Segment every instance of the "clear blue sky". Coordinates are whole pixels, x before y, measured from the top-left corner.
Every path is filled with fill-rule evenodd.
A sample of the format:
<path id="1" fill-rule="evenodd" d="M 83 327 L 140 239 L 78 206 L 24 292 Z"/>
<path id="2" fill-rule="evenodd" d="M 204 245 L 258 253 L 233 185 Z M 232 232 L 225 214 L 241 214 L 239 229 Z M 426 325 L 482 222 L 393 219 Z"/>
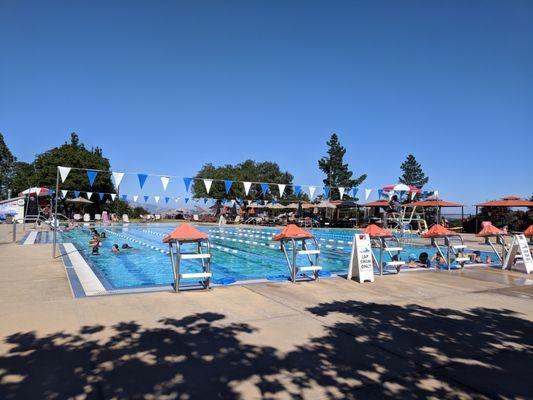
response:
<path id="1" fill-rule="evenodd" d="M 65 141 L 74 130 L 88 146 L 102 146 L 114 169 L 185 176 L 194 174 L 204 162 L 235 163 L 245 159 L 272 160 L 295 175 L 295 182 L 305 184 L 322 183 L 317 161 L 326 151 L 325 141 L 336 131 L 347 148 L 346 160 L 355 172 L 369 174 L 362 187 L 374 188 L 397 182 L 399 166 L 408 152 L 414 153 L 431 179 L 428 188 L 437 188 L 443 198 L 469 203 L 509 194 L 530 195 L 533 191 L 533 0 L 413 1 L 179 1 L 42 1 L 4 0 L 0 2 L 0 129 L 17 158 L 28 161 L 36 154 Z"/>

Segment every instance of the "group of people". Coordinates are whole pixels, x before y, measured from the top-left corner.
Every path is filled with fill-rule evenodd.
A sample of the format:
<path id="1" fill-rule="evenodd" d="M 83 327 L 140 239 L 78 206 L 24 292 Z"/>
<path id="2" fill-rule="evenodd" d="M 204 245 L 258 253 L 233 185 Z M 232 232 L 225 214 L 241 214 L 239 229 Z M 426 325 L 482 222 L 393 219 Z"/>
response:
<path id="1" fill-rule="evenodd" d="M 445 258 L 437 251 L 430 259 L 428 252 L 421 252 L 417 258 L 414 254 L 409 254 L 408 261 L 403 265 L 414 268 L 417 267 L 429 268 L 434 264 L 437 268 L 446 267 L 447 265 Z M 472 263 L 483 263 L 481 252 L 477 250 L 471 253 L 467 253 L 466 256 L 469 257 Z M 491 264 L 491 259 L 489 255 L 487 255 L 484 262 L 486 264 Z M 463 258 L 464 254 L 461 252 L 459 252 L 456 257 L 457 258 Z M 399 255 L 393 256 L 393 261 L 399 261 Z M 401 266 L 400 266 L 397 267 L 398 271 Z M 452 263 L 454 258 L 452 258 Z"/>
<path id="2" fill-rule="evenodd" d="M 92 250 L 91 253 L 93 255 L 100 255 L 99 249 L 100 249 L 102 241 L 106 239 L 106 232 L 99 233 L 95 228 L 90 228 L 90 232 L 92 236 L 88 243 Z M 120 249 L 118 244 L 113 244 L 111 250 L 114 255 L 120 253 Z M 125 242 L 121 247 L 123 251 L 124 250 L 132 249 L 134 248 Z"/>

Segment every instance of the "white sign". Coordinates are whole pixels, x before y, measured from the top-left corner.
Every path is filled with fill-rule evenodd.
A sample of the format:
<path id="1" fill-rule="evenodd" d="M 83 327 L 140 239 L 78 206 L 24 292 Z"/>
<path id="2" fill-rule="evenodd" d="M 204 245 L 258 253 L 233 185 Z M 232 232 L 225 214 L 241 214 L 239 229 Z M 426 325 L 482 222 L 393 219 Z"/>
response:
<path id="1" fill-rule="evenodd" d="M 531 254 L 527 240 L 524 234 L 518 234 L 513 236 L 513 241 L 512 241 L 510 249 L 507 254 L 503 264 L 502 269 L 509 269 L 513 268 L 524 272 L 529 273 L 533 272 L 533 258 Z M 515 257 L 519 252 L 521 256 L 521 260 L 514 263 Z"/>
<path id="2" fill-rule="evenodd" d="M 356 234 L 353 239 L 352 244 L 352 248 L 349 268 L 348 275 L 348 279 L 351 280 L 353 275 L 357 280 L 360 284 L 367 281 L 374 282 L 374 273 L 372 253 L 370 238 L 368 234 Z"/>

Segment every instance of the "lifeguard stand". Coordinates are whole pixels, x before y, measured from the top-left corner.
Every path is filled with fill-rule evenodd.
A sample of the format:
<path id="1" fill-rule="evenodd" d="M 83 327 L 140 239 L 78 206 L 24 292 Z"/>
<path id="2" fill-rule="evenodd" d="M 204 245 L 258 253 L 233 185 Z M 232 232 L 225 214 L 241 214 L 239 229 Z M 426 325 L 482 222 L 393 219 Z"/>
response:
<path id="1" fill-rule="evenodd" d="M 279 241 L 281 249 L 284 253 L 286 259 L 291 281 L 295 283 L 302 273 L 307 276 L 306 273 L 311 272 L 314 280 L 318 280 L 319 272 L 323 268 L 319 265 L 319 257 L 320 251 L 318 242 L 314 236 L 309 232 L 304 230 L 293 224 L 289 224 L 284 228 L 282 232 L 272 238 L 273 241 Z M 298 255 L 304 255 L 308 258 L 309 265 L 305 266 L 297 266 Z M 308 242 L 313 242 L 314 248 L 308 247 Z M 288 255 L 292 250 L 292 256 Z M 290 243 L 289 248 L 287 245 Z"/>
<path id="2" fill-rule="evenodd" d="M 210 281 L 212 277 L 211 266 L 210 241 L 209 243 L 208 235 L 188 224 L 182 224 L 163 238 L 163 243 L 169 243 L 170 255 L 174 277 L 174 287 L 176 293 L 183 289 L 210 289 Z M 201 261 L 201 272 L 182 273 L 180 270 L 182 260 L 196 259 Z M 188 285 L 181 287 L 181 279 L 200 279 L 199 286 L 194 286 Z M 196 244 L 197 252 L 182 253 L 182 244 Z"/>
<path id="3" fill-rule="evenodd" d="M 431 244 L 436 247 L 437 251 L 444 259 L 448 270 L 451 270 L 451 260 L 452 254 L 455 258 L 455 261 L 463 268 L 466 261 L 471 260 L 467 257 L 460 257 L 457 255 L 468 247 L 464 243 L 463 238 L 455 232 L 451 231 L 439 224 L 435 224 L 427 232 L 422 235 L 423 238 L 431 238 Z M 446 248 L 446 254 L 441 247 L 441 246 Z M 439 243 L 440 239 L 444 242 Z"/>
<path id="4" fill-rule="evenodd" d="M 493 250 L 496 254 L 502 266 L 507 255 L 507 248 L 505 240 L 505 236 L 508 236 L 508 233 L 500 229 L 493 226 L 491 222 L 486 221 L 482 223 L 482 230 L 476 234 L 476 237 L 483 237 L 485 240 L 485 244 L 488 244 Z M 501 253 L 496 249 L 495 245 L 501 245 Z M 494 244 L 491 239 L 496 239 Z"/>

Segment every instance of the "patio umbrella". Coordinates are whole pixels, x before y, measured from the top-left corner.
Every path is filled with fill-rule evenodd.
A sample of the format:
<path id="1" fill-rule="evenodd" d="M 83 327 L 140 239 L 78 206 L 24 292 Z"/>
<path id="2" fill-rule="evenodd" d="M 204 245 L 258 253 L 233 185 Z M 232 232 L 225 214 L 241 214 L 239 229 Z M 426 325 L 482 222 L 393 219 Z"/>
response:
<path id="1" fill-rule="evenodd" d="M 93 202 L 92 201 L 82 197 L 78 197 L 76 198 L 70 198 L 66 200 L 67 202 L 77 204 L 93 204 Z"/>
<path id="2" fill-rule="evenodd" d="M 337 207 L 333 204 L 329 202 L 325 201 L 324 201 L 315 205 L 315 207 L 320 208 L 332 209 L 336 209 Z"/>
<path id="3" fill-rule="evenodd" d="M 297 210 L 299 207 L 298 203 L 292 203 L 288 205 L 287 204 L 286 208 L 291 209 L 293 209 Z"/>
<path id="4" fill-rule="evenodd" d="M 476 209 L 476 231 L 478 227 L 478 207 L 533 207 L 533 201 L 526 200 L 515 196 L 507 196 L 500 199 L 478 204 L 475 205 Z"/>
<path id="5" fill-rule="evenodd" d="M 386 186 L 381 189 L 384 191 L 392 191 L 403 192 L 401 191 L 408 192 L 420 192 L 420 188 L 419 188 L 415 186 L 409 186 L 404 184 L 398 183 L 400 184 Z"/>
<path id="6" fill-rule="evenodd" d="M 29 195 L 30 196 L 45 196 L 49 195 L 50 190 L 48 188 L 42 187 L 31 187 L 19 193 L 19 196 Z"/>
<path id="7" fill-rule="evenodd" d="M 524 231 L 524 235 L 527 236 L 533 236 L 533 225 L 531 225 Z"/>
<path id="8" fill-rule="evenodd" d="M 282 205 L 282 204 L 277 203 L 275 204 L 270 204 L 268 208 L 273 209 L 284 209 L 287 207 Z"/>

